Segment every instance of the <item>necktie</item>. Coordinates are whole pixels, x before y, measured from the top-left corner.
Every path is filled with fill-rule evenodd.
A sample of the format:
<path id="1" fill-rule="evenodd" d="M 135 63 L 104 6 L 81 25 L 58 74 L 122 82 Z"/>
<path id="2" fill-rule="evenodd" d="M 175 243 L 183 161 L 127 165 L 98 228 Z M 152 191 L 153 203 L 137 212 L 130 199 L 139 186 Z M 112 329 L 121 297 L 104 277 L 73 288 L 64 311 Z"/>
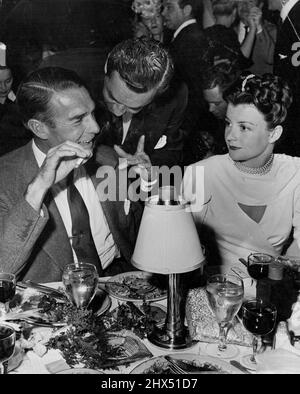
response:
<path id="1" fill-rule="evenodd" d="M 74 184 L 74 174 L 72 171 L 67 178 L 67 195 L 69 206 L 72 222 L 72 246 L 75 252 L 79 262 L 83 262 L 90 263 L 95 265 L 100 276 L 103 276 L 103 271 L 98 253 L 95 246 L 91 231 L 90 225 L 89 214 L 85 204 L 79 192 Z"/>

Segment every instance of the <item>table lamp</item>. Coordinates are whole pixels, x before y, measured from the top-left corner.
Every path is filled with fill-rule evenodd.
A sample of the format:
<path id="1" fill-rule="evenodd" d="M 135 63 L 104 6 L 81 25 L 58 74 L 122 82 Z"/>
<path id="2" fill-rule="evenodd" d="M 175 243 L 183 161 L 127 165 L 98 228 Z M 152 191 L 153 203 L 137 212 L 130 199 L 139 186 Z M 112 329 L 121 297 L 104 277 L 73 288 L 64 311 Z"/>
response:
<path id="1" fill-rule="evenodd" d="M 180 349 L 188 347 L 192 344 L 187 329 L 184 325 L 180 310 L 181 298 L 179 286 L 179 274 L 189 272 L 201 267 L 204 261 L 204 258 L 195 224 L 186 204 L 182 201 L 176 199 L 172 188 L 160 188 L 158 196 L 151 197 L 146 201 L 143 215 L 132 259 L 132 264 L 139 269 L 148 272 L 168 275 L 167 317 L 163 328 L 156 327 L 148 336 L 149 341 L 158 346 L 169 349 Z"/>

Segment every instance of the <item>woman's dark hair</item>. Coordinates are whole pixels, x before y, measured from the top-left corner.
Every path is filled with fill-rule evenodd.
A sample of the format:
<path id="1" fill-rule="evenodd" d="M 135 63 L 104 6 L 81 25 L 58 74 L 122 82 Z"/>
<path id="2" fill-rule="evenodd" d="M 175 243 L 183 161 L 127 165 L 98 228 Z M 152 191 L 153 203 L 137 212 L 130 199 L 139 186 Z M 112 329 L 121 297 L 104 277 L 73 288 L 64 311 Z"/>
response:
<path id="1" fill-rule="evenodd" d="M 213 66 L 207 70 L 203 75 L 203 89 L 212 89 L 218 86 L 222 92 L 224 91 L 235 82 L 239 75 L 239 70 L 231 64 L 224 62 Z"/>
<path id="2" fill-rule="evenodd" d="M 287 83 L 281 78 L 272 74 L 265 74 L 262 76 L 257 76 L 252 74 L 246 75 L 241 75 L 235 83 L 226 90 L 223 94 L 224 99 L 229 103 L 235 106 L 242 104 L 253 104 L 264 116 L 269 128 L 271 129 L 283 123 L 287 115 L 287 111 L 292 102 L 292 93 Z"/>
<path id="3" fill-rule="evenodd" d="M 21 83 L 16 94 L 18 107 L 21 114 L 24 125 L 26 126 L 29 119 L 36 119 L 45 123 L 51 127 L 55 126 L 52 109 L 49 104 L 53 95 L 54 94 L 68 89 L 82 87 L 86 87 L 85 84 L 77 74 L 73 71 L 58 67 L 46 67 L 37 70 L 29 74 Z"/>

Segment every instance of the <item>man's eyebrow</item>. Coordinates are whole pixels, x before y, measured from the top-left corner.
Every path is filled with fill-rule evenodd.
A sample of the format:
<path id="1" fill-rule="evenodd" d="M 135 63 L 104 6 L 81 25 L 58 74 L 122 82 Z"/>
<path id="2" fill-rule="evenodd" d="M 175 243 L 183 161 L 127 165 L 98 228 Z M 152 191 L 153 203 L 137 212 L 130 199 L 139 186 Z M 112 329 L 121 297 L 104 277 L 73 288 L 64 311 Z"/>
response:
<path id="1" fill-rule="evenodd" d="M 88 111 L 76 114 L 76 115 L 69 117 L 70 122 L 71 121 L 76 120 L 83 118 L 89 114 L 90 113 L 94 112 L 95 108 L 95 107 L 94 105 L 91 111 Z"/>
<path id="2" fill-rule="evenodd" d="M 125 107 L 133 110 L 137 110 L 143 108 L 143 106 L 135 107 L 130 107 L 119 102 L 113 95 L 111 91 L 107 88 L 107 91 L 111 99 L 115 102 L 121 105 L 124 105 Z"/>

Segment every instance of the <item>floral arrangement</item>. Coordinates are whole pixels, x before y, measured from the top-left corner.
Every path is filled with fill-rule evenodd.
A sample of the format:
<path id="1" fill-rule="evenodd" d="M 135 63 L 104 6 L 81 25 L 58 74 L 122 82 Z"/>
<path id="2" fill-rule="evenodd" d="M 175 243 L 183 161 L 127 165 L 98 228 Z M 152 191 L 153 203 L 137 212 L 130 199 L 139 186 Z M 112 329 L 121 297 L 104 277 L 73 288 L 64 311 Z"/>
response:
<path id="1" fill-rule="evenodd" d="M 152 18 L 158 14 L 160 13 L 161 5 L 161 0 L 134 0 L 132 4 L 132 9 L 135 13 L 140 14 L 141 14 L 142 17 L 147 18 Z"/>

